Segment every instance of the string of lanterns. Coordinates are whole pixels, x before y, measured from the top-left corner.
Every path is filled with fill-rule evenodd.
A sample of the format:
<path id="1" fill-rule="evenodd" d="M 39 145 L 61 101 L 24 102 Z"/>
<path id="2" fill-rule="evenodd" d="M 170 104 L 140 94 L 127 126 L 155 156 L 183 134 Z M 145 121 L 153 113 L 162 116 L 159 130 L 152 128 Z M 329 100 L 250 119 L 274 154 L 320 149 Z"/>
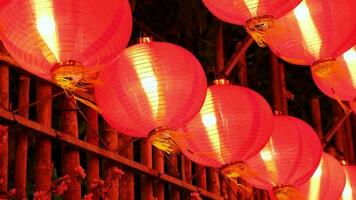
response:
<path id="1" fill-rule="evenodd" d="M 280 200 L 307 199 L 338 199 L 341 194 L 342 199 L 349 200 L 356 199 L 356 166 L 342 166 L 328 154 L 322 152 L 320 141 L 313 129 L 300 119 L 284 115 L 273 116 L 272 111 L 265 99 L 255 92 L 245 87 L 230 85 L 226 79 L 216 80 L 214 85 L 207 87 L 207 81 L 201 64 L 190 52 L 176 45 L 165 42 L 155 42 L 147 37 L 139 43 L 125 49 L 131 35 L 132 19 L 129 2 L 125 0 L 52 1 L 48 0 L 12 0 L 0 2 L 4 4 L 0 11 L 1 39 L 5 47 L 14 59 L 26 70 L 40 77 L 51 81 L 68 91 L 95 89 L 96 102 L 105 120 L 118 131 L 137 137 L 148 137 L 154 146 L 170 154 L 180 151 L 199 164 L 219 168 L 224 175 L 233 180 L 238 177 L 243 178 L 255 187 L 269 190 L 272 198 Z M 356 95 L 356 46 L 356 8 L 353 0 L 258 0 L 203 0 L 204 4 L 212 13 L 225 22 L 245 26 L 246 31 L 253 37 L 259 46 L 267 45 L 281 58 L 293 64 L 302 65 L 310 65 L 314 81 L 321 91 L 332 98 L 348 101 L 354 107 Z"/>

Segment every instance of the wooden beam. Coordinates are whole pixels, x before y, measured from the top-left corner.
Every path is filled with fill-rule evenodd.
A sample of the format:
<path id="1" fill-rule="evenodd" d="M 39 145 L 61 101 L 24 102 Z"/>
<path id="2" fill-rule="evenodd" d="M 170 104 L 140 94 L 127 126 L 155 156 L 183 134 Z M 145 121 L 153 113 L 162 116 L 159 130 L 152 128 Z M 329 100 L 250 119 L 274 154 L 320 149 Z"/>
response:
<path id="1" fill-rule="evenodd" d="M 146 166 L 112 152 L 78 139 L 67 134 L 54 129 L 50 128 L 38 123 L 25 118 L 18 115 L 14 115 L 10 112 L 2 110 L 0 110 L 0 121 L 3 125 L 7 125 L 16 123 L 31 130 L 38 135 L 47 137 L 53 139 L 59 140 L 59 141 L 79 150 L 96 155 L 105 159 L 107 159 L 122 165 L 126 167 L 125 168 L 139 172 L 173 185 L 191 192 L 200 192 L 201 195 L 211 199 L 223 200 L 223 198 L 217 195 L 212 193 L 205 190 L 199 189 L 195 186 L 191 184 L 185 182 L 174 177 L 164 174 L 159 173 L 158 171 L 150 168 Z"/>
<path id="2" fill-rule="evenodd" d="M 241 58 L 241 57 L 245 55 L 245 53 L 250 46 L 253 42 L 254 40 L 249 36 L 247 36 L 242 42 L 238 42 L 236 46 L 236 50 L 235 51 L 227 63 L 224 72 L 227 77 L 231 72 L 235 66 Z"/>
<path id="3" fill-rule="evenodd" d="M 320 107 L 320 103 L 318 98 L 312 98 L 310 102 L 311 109 L 312 115 L 313 128 L 314 128 L 321 140 L 322 138 L 323 140 L 322 120 L 321 118 Z"/>

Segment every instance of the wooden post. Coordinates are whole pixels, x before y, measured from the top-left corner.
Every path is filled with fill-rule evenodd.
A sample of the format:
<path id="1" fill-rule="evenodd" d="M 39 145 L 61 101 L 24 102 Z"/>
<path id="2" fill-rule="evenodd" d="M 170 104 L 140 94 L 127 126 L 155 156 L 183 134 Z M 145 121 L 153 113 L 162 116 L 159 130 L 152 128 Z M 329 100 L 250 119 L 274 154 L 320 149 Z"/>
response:
<path id="1" fill-rule="evenodd" d="M 181 161 L 182 176 L 182 180 L 186 182 L 191 184 L 192 182 L 192 161 L 182 154 L 181 155 Z M 189 199 L 190 195 L 189 193 L 184 193 L 183 199 Z"/>
<path id="2" fill-rule="evenodd" d="M 135 198 L 134 193 L 134 173 L 131 171 L 125 171 L 125 174 L 121 177 L 120 182 L 120 200 L 134 200 Z M 129 159 L 133 160 L 134 156 L 134 150 L 132 141 L 132 137 L 121 134 L 119 136 L 119 145 L 120 155 L 124 156 Z M 125 149 L 121 149 L 122 146 Z"/>
<path id="3" fill-rule="evenodd" d="M 7 191 L 8 173 L 8 126 L 1 126 L 0 124 L 0 181 L 1 179 L 0 187 L 0 191 Z M 3 109 L 8 110 L 9 108 L 9 70 L 8 66 L 2 65 L 0 63 L 0 104 L 2 105 L 0 108 L 2 111 Z"/>
<path id="4" fill-rule="evenodd" d="M 196 164 L 195 167 L 196 170 L 195 170 L 197 174 L 196 178 L 197 186 L 201 188 L 206 189 L 207 187 L 207 178 L 206 167 L 205 167 L 201 165 Z"/>
<path id="5" fill-rule="evenodd" d="M 153 148 L 153 168 L 158 170 L 159 173 L 164 173 L 164 153 L 156 148 Z M 164 184 L 158 180 L 156 180 L 154 184 L 154 196 L 159 200 L 164 200 Z"/>
<path id="6" fill-rule="evenodd" d="M 29 131 L 21 127 L 17 128 L 16 140 L 16 144 L 15 173 L 15 180 L 14 184 L 16 191 L 16 199 L 23 199 L 27 198 L 26 195 L 26 182 L 27 162 L 28 140 L 28 135 L 26 131 Z M 24 108 L 30 103 L 30 77 L 25 75 L 21 74 L 19 78 L 19 101 L 18 106 L 20 110 L 19 115 L 28 118 L 29 110 L 28 108 Z"/>
<path id="7" fill-rule="evenodd" d="M 353 136 L 352 131 L 352 123 L 351 118 L 348 118 L 345 122 L 344 126 L 345 136 L 344 144 L 345 154 L 345 158 L 349 161 L 355 161 L 355 151 L 354 144 L 356 144 L 352 141 L 355 141 L 356 138 Z"/>
<path id="8" fill-rule="evenodd" d="M 320 138 L 321 139 L 323 139 L 322 121 L 321 117 L 320 108 L 320 103 L 318 98 L 312 98 L 310 102 L 311 110 L 312 114 L 312 118 L 313 126 L 315 130 Z"/>
<path id="9" fill-rule="evenodd" d="M 286 93 L 287 95 L 287 91 L 285 77 L 285 68 L 284 64 L 280 63 L 278 65 L 279 73 L 280 95 L 281 111 L 282 113 L 287 115 L 288 113 L 288 103 Z"/>
<path id="10" fill-rule="evenodd" d="M 335 144 L 338 150 L 340 150 L 344 155 L 345 153 L 344 143 L 345 137 L 345 133 L 343 123 L 336 132 L 334 138 Z M 334 125 L 335 123 L 339 123 L 339 120 L 343 114 L 343 112 L 340 106 L 337 101 L 333 101 L 332 104 L 332 108 L 334 121 Z"/>
<path id="11" fill-rule="evenodd" d="M 218 72 L 222 72 L 224 69 L 224 49 L 223 32 L 223 22 L 220 21 L 219 23 L 219 27 L 217 35 L 216 46 L 216 71 Z"/>
<path id="12" fill-rule="evenodd" d="M 99 158 L 96 156 L 88 153 L 86 157 L 87 157 L 87 186 L 88 192 L 93 194 L 93 199 L 99 199 L 99 194 L 92 190 L 91 186 L 97 181 L 100 179 L 99 170 Z M 96 111 L 90 108 L 87 108 L 85 115 L 88 121 L 87 124 L 88 122 L 86 129 L 86 142 L 87 142 L 96 146 L 100 145 L 99 144 L 98 125 L 98 115 Z"/>
<path id="13" fill-rule="evenodd" d="M 270 64 L 271 78 L 272 96 L 273 104 L 272 109 L 273 107 L 274 112 L 282 112 L 281 95 L 280 78 L 278 58 L 277 57 L 272 51 L 269 51 Z"/>
<path id="14" fill-rule="evenodd" d="M 167 173 L 172 176 L 174 177 L 178 177 L 178 174 L 176 173 L 180 173 L 176 170 L 178 170 L 178 162 L 177 155 L 170 155 L 168 159 L 168 160 L 170 163 Z M 176 187 L 172 186 L 171 186 L 169 191 L 170 197 L 171 200 L 180 200 L 180 192 Z"/>
<path id="15" fill-rule="evenodd" d="M 208 168 L 207 171 L 208 182 L 207 185 L 208 187 L 208 191 L 213 192 L 215 194 L 221 195 L 220 194 L 220 188 L 219 173 L 217 169 L 215 168 Z"/>
<path id="16" fill-rule="evenodd" d="M 143 139 L 139 142 L 141 142 L 141 160 L 142 164 L 143 164 L 151 168 L 152 168 L 152 146 L 148 139 Z M 151 200 L 153 197 L 153 187 L 151 178 L 145 175 L 141 175 L 141 200 Z"/>
<path id="17" fill-rule="evenodd" d="M 117 153 L 118 153 L 118 132 L 114 129 L 107 123 L 104 123 L 103 139 L 107 149 L 112 152 Z M 109 199 L 119 199 L 119 180 L 115 180 L 110 184 L 112 184 L 110 188 L 109 193 L 107 197 Z M 118 167 L 110 161 L 104 160 L 103 161 L 103 169 L 105 178 L 112 176 L 115 167 Z"/>
<path id="18" fill-rule="evenodd" d="M 61 152 L 62 158 L 62 163 L 61 161 L 62 169 L 62 175 L 69 175 L 72 179 L 71 185 L 65 193 L 64 191 L 63 198 L 65 200 L 76 200 L 81 198 L 81 185 L 72 177 L 76 177 L 77 174 L 75 168 L 80 167 L 80 158 L 79 151 L 62 144 Z M 76 105 L 75 107 L 76 102 L 74 97 L 69 97 L 62 100 L 61 102 L 60 109 L 60 116 L 61 124 L 60 129 L 74 138 L 78 138 L 78 127 Z"/>
<path id="19" fill-rule="evenodd" d="M 221 195 L 225 200 L 229 198 L 228 193 L 228 191 L 229 189 L 225 179 L 227 178 L 223 177 L 224 176 L 220 174 L 219 178 L 220 180 L 220 191 Z"/>
<path id="20" fill-rule="evenodd" d="M 51 155 L 52 153 L 52 145 L 51 141 L 47 138 L 43 137 L 39 137 L 36 141 L 35 158 L 35 191 L 50 191 L 51 187 L 52 167 Z M 51 127 L 52 119 L 52 99 L 48 99 L 44 101 L 42 99 L 47 98 L 52 95 L 52 86 L 48 83 L 43 81 L 37 80 L 36 83 L 36 100 L 41 102 L 37 104 L 36 109 L 37 117 L 36 121 L 47 127 Z M 51 198 L 49 195 L 49 199 Z"/>

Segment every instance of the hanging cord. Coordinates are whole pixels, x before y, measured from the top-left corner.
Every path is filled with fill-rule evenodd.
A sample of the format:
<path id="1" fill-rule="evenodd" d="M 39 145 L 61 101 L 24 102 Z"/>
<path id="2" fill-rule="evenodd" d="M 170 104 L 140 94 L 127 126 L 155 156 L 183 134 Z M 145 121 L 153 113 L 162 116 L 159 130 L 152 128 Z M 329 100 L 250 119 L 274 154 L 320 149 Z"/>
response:
<path id="1" fill-rule="evenodd" d="M 77 104 L 71 101 L 69 101 L 76 109 L 77 112 L 81 115 L 91 131 L 89 133 L 96 137 L 107 150 L 108 148 L 108 147 L 106 143 L 105 142 L 102 137 L 100 137 L 99 131 L 94 129 L 91 125 L 87 117 L 86 116 Z M 71 96 L 67 96 L 68 98 Z M 74 94 L 69 94 L 72 95 Z"/>

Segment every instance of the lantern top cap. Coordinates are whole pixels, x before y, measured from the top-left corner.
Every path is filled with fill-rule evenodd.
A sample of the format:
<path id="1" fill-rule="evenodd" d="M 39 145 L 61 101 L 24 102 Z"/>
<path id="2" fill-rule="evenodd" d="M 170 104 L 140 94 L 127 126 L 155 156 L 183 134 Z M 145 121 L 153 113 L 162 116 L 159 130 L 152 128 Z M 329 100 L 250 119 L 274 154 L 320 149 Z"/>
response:
<path id="1" fill-rule="evenodd" d="M 220 79 L 216 79 L 213 81 L 213 85 L 231 85 L 230 81 L 224 78 L 218 78 Z"/>
<path id="2" fill-rule="evenodd" d="M 138 43 L 140 44 L 145 43 L 149 43 L 154 41 L 153 37 L 149 36 L 141 36 L 143 37 L 139 37 L 138 41 L 139 39 Z"/>

